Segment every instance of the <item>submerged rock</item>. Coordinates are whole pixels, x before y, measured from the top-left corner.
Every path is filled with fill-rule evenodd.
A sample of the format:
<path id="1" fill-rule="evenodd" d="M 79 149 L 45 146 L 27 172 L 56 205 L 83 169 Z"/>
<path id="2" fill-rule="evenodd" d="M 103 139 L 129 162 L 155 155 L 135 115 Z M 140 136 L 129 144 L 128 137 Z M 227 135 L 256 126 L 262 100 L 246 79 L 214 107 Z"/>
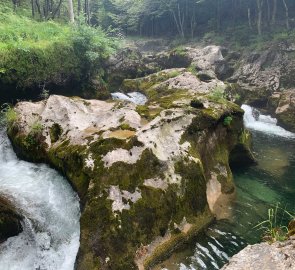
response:
<path id="1" fill-rule="evenodd" d="M 125 80 L 123 85 L 125 90 L 137 88 L 148 97 L 147 104 L 139 105 L 126 101 L 110 101 L 88 100 L 51 95 L 48 100 L 35 103 L 22 101 L 15 106 L 18 120 L 7 129 L 16 151 L 27 159 L 47 162 L 65 174 L 80 196 L 83 206 L 81 221 L 81 244 L 77 262 L 77 269 L 141 269 L 148 268 L 172 253 L 175 248 L 186 242 L 200 230 L 208 225 L 214 217 L 215 212 L 221 209 L 218 205 L 220 197 L 232 197 L 235 191 L 229 161 L 236 149 L 242 149 L 241 155 L 253 160 L 248 144 L 249 136 L 243 125 L 243 110 L 238 106 L 222 98 L 211 97 L 216 85 L 223 86 L 223 83 L 215 79 L 209 82 L 202 81 L 195 75 L 183 69 L 172 69 L 134 80 Z M 202 107 L 190 106 L 200 100 Z M 218 188 L 212 190 L 212 180 Z"/>
<path id="2" fill-rule="evenodd" d="M 290 270 L 295 269 L 295 247 L 295 239 L 294 237 L 284 242 L 277 242 L 273 244 L 264 243 L 248 246 L 237 254 L 231 258 L 228 264 L 221 269 L 224 270 L 252 270 L 261 269 L 284 270 Z"/>
<path id="3" fill-rule="evenodd" d="M 0 243 L 4 241 L 8 238 L 19 234 L 22 230 L 21 222 L 22 218 L 15 210 L 13 206 L 6 200 L 2 198 L 0 198 Z"/>

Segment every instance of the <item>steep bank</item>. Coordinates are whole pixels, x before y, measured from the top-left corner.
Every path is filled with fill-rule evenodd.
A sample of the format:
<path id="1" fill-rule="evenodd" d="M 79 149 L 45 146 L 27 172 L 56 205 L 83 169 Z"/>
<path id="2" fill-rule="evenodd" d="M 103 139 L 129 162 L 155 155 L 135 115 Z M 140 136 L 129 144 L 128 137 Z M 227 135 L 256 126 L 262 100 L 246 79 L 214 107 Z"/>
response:
<path id="1" fill-rule="evenodd" d="M 51 96 L 48 100 L 37 103 L 24 102 L 18 103 L 15 109 L 18 114 L 18 120 L 10 126 L 8 132 L 16 150 L 22 156 L 33 161 L 46 161 L 66 175 L 79 194 L 84 206 L 81 221 L 81 244 L 77 264 L 78 269 L 134 269 L 153 265 L 209 223 L 213 218 L 212 214 L 220 207 L 219 198 L 223 197 L 231 199 L 235 190 L 228 161 L 236 162 L 239 157 L 250 163 L 254 161 L 248 147 L 250 136 L 244 129 L 242 120 L 243 112 L 238 106 L 222 98 L 212 96 L 217 85 L 222 85 L 221 81 L 203 82 L 193 74 L 184 70 L 168 70 L 140 80 L 127 81 L 123 84 L 127 87 L 145 82 L 140 89 L 148 96 L 148 102 L 144 105 L 137 105 L 129 102 L 88 100 L 58 96 Z M 227 201 L 223 198 L 222 203 Z"/>

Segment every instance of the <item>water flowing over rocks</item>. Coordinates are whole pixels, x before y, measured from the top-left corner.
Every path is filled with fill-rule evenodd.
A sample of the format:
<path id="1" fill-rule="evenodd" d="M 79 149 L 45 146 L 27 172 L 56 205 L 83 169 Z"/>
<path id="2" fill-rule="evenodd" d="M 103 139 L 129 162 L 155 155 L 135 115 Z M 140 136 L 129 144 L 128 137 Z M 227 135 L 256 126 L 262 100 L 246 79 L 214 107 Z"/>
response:
<path id="1" fill-rule="evenodd" d="M 269 44 L 268 48 L 250 51 L 247 49 L 237 52 L 225 47 L 213 45 L 205 46 L 193 44 L 172 49 L 170 49 L 166 46 L 163 52 L 163 46 L 157 46 L 161 50 L 154 52 L 146 51 L 143 46 L 134 45 L 124 49 L 110 60 L 108 72 L 109 74 L 109 82 L 111 86 L 120 87 L 123 80 L 127 78 L 131 79 L 148 75 L 153 74 L 161 70 L 176 68 L 185 68 L 195 73 L 200 80 L 208 82 L 218 79 L 224 82 L 227 86 L 226 91 L 229 98 L 238 100 L 239 103 L 243 103 L 264 108 L 273 113 L 282 125 L 294 132 L 295 121 L 293 116 L 294 112 L 294 101 L 291 100 L 294 95 L 294 79 L 295 63 L 293 55 L 295 47 L 293 43 L 288 41 L 282 42 L 277 41 Z M 185 82 L 192 85 L 194 80 L 187 73 L 182 75 Z M 186 84 L 180 82 L 181 87 Z M 138 91 L 136 88 L 131 91 Z M 288 103 L 288 109 L 285 108 Z"/>
<path id="2" fill-rule="evenodd" d="M 8 127 L 8 133 L 18 154 L 28 160 L 47 162 L 67 176 L 68 180 L 77 191 L 82 201 L 83 209 L 81 220 L 81 244 L 77 261 L 77 269 L 141 269 L 150 267 L 163 259 L 212 221 L 220 196 L 232 197 L 235 189 L 229 162 L 235 149 L 241 149 L 241 155 L 254 162 L 249 147 L 250 136 L 243 126 L 243 110 L 237 105 L 223 98 L 217 99 L 211 96 L 217 86 L 224 87 L 223 83 L 216 78 L 209 81 L 203 81 L 194 74 L 184 69 L 169 69 L 143 78 L 124 80 L 122 87 L 127 93 L 138 90 L 147 97 L 147 103 L 140 105 L 124 100 L 109 101 L 89 100 L 52 95 L 47 100 L 35 103 L 29 102 L 19 102 L 15 108 L 19 119 Z M 209 52 L 215 54 L 215 49 Z"/>

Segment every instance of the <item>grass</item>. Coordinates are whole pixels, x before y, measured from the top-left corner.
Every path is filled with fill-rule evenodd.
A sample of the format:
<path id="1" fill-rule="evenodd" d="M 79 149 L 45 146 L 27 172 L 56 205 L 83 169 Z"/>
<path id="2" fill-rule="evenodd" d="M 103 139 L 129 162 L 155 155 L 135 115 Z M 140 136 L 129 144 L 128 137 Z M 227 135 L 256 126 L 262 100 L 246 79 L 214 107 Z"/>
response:
<path id="1" fill-rule="evenodd" d="M 225 98 L 225 92 L 224 87 L 220 86 L 216 86 L 209 95 L 209 99 L 215 102 L 220 102 L 224 100 Z"/>
<path id="2" fill-rule="evenodd" d="M 85 85 L 90 79 L 97 75 L 102 76 L 103 72 L 103 63 L 116 50 L 116 41 L 108 37 L 106 33 L 99 28 L 90 27 L 78 20 L 75 25 L 63 24 L 52 21 L 37 21 L 26 16 L 20 15 L 14 12 L 11 8 L 4 4 L 0 9 L 0 80 L 5 84 L 15 84 L 19 88 L 32 87 L 47 83 L 51 83 L 61 85 L 70 80 L 75 80 Z"/>
<path id="3" fill-rule="evenodd" d="M 288 212 L 287 210 L 282 208 L 277 204 L 274 208 L 272 208 L 268 209 L 268 218 L 255 226 L 254 228 L 259 229 L 257 230 L 262 230 L 263 234 L 262 237 L 263 241 L 266 241 L 272 243 L 278 241 L 283 241 L 287 239 L 289 234 L 289 230 L 286 224 L 287 220 L 291 220 L 295 218 L 295 214 L 293 213 Z"/>
<path id="4" fill-rule="evenodd" d="M 4 124 L 8 126 L 6 127 L 10 127 L 14 125 L 17 121 L 19 117 L 19 114 L 15 111 L 13 107 L 6 103 L 2 105 L 0 113 L 1 124 Z"/>

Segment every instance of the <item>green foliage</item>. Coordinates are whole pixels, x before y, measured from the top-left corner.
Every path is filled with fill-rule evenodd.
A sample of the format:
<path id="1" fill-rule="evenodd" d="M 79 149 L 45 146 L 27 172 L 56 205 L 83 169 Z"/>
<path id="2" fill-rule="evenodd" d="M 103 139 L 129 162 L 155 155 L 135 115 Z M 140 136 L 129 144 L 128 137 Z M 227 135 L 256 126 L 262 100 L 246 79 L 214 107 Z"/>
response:
<path id="1" fill-rule="evenodd" d="M 41 148 L 42 140 L 42 134 L 43 128 L 42 124 L 38 121 L 36 121 L 32 123 L 30 127 L 30 131 L 28 135 L 25 137 L 24 142 L 25 147 L 28 149 L 36 148 L 37 149 Z"/>
<path id="2" fill-rule="evenodd" d="M 277 204 L 274 208 L 272 208 L 268 209 L 268 219 L 263 221 L 255 226 L 254 228 L 256 228 L 263 231 L 263 234 L 262 239 L 265 241 L 272 242 L 279 241 L 283 241 L 287 239 L 289 231 L 287 226 L 283 224 L 287 224 L 288 220 L 293 219 L 295 218 L 295 214 L 293 212 L 293 214 L 282 208 Z"/>
<path id="3" fill-rule="evenodd" d="M 30 127 L 31 131 L 30 133 L 34 135 L 40 134 L 42 132 L 43 128 L 42 124 L 38 121 L 35 121 Z"/>
<path id="4" fill-rule="evenodd" d="M 223 121 L 223 125 L 226 126 L 230 126 L 233 119 L 231 116 L 226 116 Z"/>
<path id="5" fill-rule="evenodd" d="M 224 100 L 225 98 L 225 93 L 224 88 L 220 86 L 216 86 L 209 95 L 209 97 L 212 101 L 216 102 L 220 102 Z"/>
<path id="6" fill-rule="evenodd" d="M 11 127 L 14 126 L 17 121 L 19 117 L 19 114 L 15 111 L 13 107 L 8 104 L 3 104 L 1 108 L 0 115 L 1 123 L 7 125 L 7 127 Z"/>
<path id="7" fill-rule="evenodd" d="M 115 42 L 111 39 L 99 28 L 91 27 L 81 22 L 76 25 L 65 25 L 50 21 L 38 22 L 27 17 L 17 15 L 10 9 L 0 7 L 0 81 L 6 84 L 15 84 L 20 88 L 32 87 L 51 83 L 61 85 L 69 81 L 77 80 L 86 84 L 98 73 L 103 74 L 104 62 L 116 48 Z"/>

